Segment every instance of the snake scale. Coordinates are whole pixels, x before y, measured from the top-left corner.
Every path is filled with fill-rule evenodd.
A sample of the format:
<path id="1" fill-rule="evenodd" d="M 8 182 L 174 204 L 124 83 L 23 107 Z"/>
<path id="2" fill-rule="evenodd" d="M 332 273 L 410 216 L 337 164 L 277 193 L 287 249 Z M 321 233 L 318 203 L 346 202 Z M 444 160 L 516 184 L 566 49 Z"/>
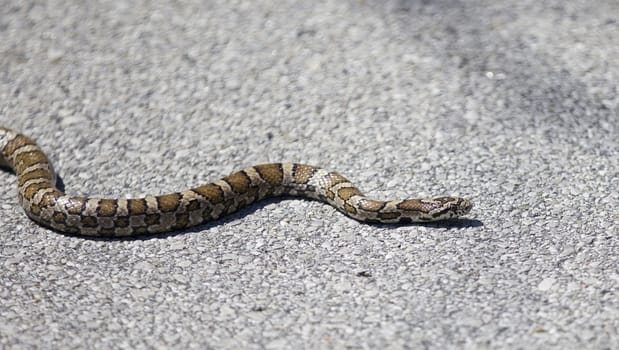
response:
<path id="1" fill-rule="evenodd" d="M 167 232 L 183 229 L 217 219 L 264 198 L 286 195 L 315 199 L 329 204 L 350 217 L 359 221 L 383 223 L 406 223 L 435 221 L 456 218 L 469 212 L 473 206 L 469 200 L 457 197 L 446 197 L 381 201 L 368 198 L 348 180 L 341 175 L 315 166 L 292 163 L 277 163 L 252 166 L 211 183 L 180 192 L 134 199 L 105 199 L 67 195 L 56 187 L 56 176 L 48 158 L 32 139 L 10 129 L 0 127 L 0 166 L 10 167 L 17 176 L 19 202 L 29 217 L 41 225 L 61 232 L 91 236 L 105 236 L 118 237 Z"/>

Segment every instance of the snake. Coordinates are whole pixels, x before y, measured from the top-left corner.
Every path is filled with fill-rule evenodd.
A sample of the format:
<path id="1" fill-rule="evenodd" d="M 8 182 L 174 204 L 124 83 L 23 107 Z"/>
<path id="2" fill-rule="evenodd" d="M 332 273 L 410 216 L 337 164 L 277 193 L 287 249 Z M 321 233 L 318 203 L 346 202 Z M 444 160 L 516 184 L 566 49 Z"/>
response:
<path id="1" fill-rule="evenodd" d="M 221 218 L 251 204 L 270 197 L 286 196 L 299 197 L 321 201 L 332 206 L 349 217 L 362 222 L 393 224 L 419 223 L 455 219 L 469 213 L 473 205 L 471 201 L 465 198 L 450 196 L 431 198 L 416 198 L 380 201 L 367 197 L 345 177 L 336 172 L 328 171 L 320 167 L 296 163 L 274 163 L 251 166 L 208 184 L 182 191 L 160 195 L 147 195 L 141 198 L 102 198 L 68 195 L 56 187 L 56 175 L 48 158 L 41 148 L 30 138 L 8 128 L 0 127 L 0 166 L 13 171 L 17 175 L 18 201 L 28 217 L 41 226 L 67 234 L 101 237 L 123 237 L 171 232 L 181 230 Z"/>

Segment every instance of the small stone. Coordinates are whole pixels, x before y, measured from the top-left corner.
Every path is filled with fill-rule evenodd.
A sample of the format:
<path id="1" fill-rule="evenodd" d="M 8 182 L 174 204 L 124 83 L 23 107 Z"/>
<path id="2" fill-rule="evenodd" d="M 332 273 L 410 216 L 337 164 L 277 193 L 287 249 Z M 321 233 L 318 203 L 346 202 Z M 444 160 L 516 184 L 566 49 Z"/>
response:
<path id="1" fill-rule="evenodd" d="M 550 290 L 553 286 L 555 282 L 555 279 L 550 277 L 548 277 L 541 281 L 537 287 L 538 290 L 542 291 L 546 291 Z"/>

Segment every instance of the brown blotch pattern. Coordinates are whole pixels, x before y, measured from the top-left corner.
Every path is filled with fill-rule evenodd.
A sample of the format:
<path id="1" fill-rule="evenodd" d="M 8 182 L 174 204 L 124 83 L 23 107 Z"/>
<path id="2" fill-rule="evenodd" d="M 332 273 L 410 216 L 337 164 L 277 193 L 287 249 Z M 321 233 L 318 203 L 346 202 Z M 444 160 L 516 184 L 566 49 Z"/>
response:
<path id="1" fill-rule="evenodd" d="M 141 198 L 137 198 L 135 199 L 129 199 L 127 205 L 128 211 L 130 215 L 142 215 L 146 213 L 147 206 L 146 201 L 145 199 Z"/>
<path id="2" fill-rule="evenodd" d="M 350 181 L 338 173 L 336 172 L 331 172 L 325 176 L 328 180 L 328 184 L 332 187 L 339 184 L 347 182 L 351 182 Z"/>
<path id="3" fill-rule="evenodd" d="M 50 185 L 49 181 L 45 181 L 38 183 L 34 183 L 27 186 L 24 192 L 24 197 L 29 201 L 31 201 L 35 195 L 39 190 L 46 189 L 50 187 Z"/>
<path id="4" fill-rule="evenodd" d="M 257 187 L 249 187 L 245 193 L 246 196 L 251 198 L 255 198 L 258 196 L 259 188 Z"/>
<path id="5" fill-rule="evenodd" d="M 91 228 L 95 228 L 98 227 L 98 221 L 96 217 L 90 216 L 84 216 L 83 218 L 82 216 L 81 222 L 83 227 Z"/>
<path id="6" fill-rule="evenodd" d="M 283 172 L 281 164 L 277 163 L 275 164 L 270 164 L 258 165 L 254 167 L 254 168 L 263 180 L 267 182 L 270 186 L 277 186 L 281 184 L 283 180 Z"/>
<path id="7" fill-rule="evenodd" d="M 337 191 L 338 196 L 344 200 L 345 201 L 349 200 L 352 196 L 358 195 L 361 196 L 363 195 L 361 191 L 354 187 L 345 187 L 347 188 L 342 188 Z"/>
<path id="8" fill-rule="evenodd" d="M 114 216 L 117 212 L 118 207 L 117 204 L 117 200 L 109 199 L 100 199 L 98 205 L 97 210 L 97 214 L 104 217 L 110 217 Z"/>
<path id="9" fill-rule="evenodd" d="M 380 219 L 390 220 L 398 218 L 401 216 L 401 213 L 395 212 L 381 212 L 377 214 Z"/>
<path id="10" fill-rule="evenodd" d="M 219 203 L 223 201 L 224 195 L 223 191 L 220 187 L 212 183 L 192 189 L 195 192 L 201 195 L 214 204 Z"/>
<path id="11" fill-rule="evenodd" d="M 189 201 L 187 205 L 187 210 L 191 211 L 195 211 L 200 209 L 201 207 L 199 200 L 193 199 Z"/>
<path id="12" fill-rule="evenodd" d="M 251 181 L 247 174 L 243 171 L 239 171 L 229 176 L 224 178 L 223 180 L 228 183 L 234 192 L 239 193 L 243 193 L 247 190 L 251 183 Z"/>
<path id="13" fill-rule="evenodd" d="M 38 169 L 29 172 L 18 177 L 18 187 L 22 187 L 27 181 L 35 179 L 39 179 L 41 178 L 46 179 L 50 181 L 52 180 L 52 176 L 49 171 L 48 169 Z"/>
<path id="14" fill-rule="evenodd" d="M 36 150 L 34 151 L 26 152 L 18 154 L 15 158 L 15 169 L 16 173 L 20 174 L 26 169 L 36 164 L 43 163 L 48 163 L 48 158 L 40 151 Z"/>
<path id="15" fill-rule="evenodd" d="M 41 211 L 40 207 L 35 205 L 36 206 L 32 206 L 30 210 L 31 214 L 33 214 L 33 215 L 38 217 L 39 216 Z"/>
<path id="16" fill-rule="evenodd" d="M 179 229 L 187 227 L 187 226 L 189 223 L 189 214 L 187 213 L 178 213 L 180 214 L 176 214 L 176 222 L 173 226 L 174 229 Z"/>
<path id="17" fill-rule="evenodd" d="M 130 226 L 130 220 L 128 216 L 122 216 L 114 219 L 114 226 L 122 228 L 125 228 Z"/>
<path id="18" fill-rule="evenodd" d="M 356 214 L 357 213 L 357 209 L 351 205 L 347 203 L 345 203 L 344 206 L 345 211 L 352 214 Z"/>
<path id="19" fill-rule="evenodd" d="M 173 212 L 177 210 L 181 199 L 181 195 L 177 193 L 169 194 L 158 196 L 156 197 L 159 209 L 163 212 Z"/>
<path id="20" fill-rule="evenodd" d="M 21 135 L 8 142 L 3 151 L 7 156 L 7 157 L 11 157 L 15 151 L 16 151 L 23 146 L 31 145 L 36 146 L 36 143 L 32 140 L 25 136 Z"/>
<path id="21" fill-rule="evenodd" d="M 52 219 L 54 222 L 61 223 L 65 222 L 67 219 L 67 215 L 64 213 L 59 212 L 55 212 L 53 216 L 52 214 Z"/>
<path id="22" fill-rule="evenodd" d="M 158 225 L 160 222 L 160 215 L 158 214 L 148 214 L 144 216 L 144 221 L 147 226 L 156 225 Z"/>

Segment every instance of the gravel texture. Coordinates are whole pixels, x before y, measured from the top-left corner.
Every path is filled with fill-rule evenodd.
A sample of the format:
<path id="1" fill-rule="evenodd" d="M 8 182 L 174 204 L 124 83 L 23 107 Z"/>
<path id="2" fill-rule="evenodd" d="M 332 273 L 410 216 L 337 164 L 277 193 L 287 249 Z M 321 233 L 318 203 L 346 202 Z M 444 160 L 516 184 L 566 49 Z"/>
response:
<path id="1" fill-rule="evenodd" d="M 0 348 L 31 349 L 111 348 L 360 349 L 412 348 L 461 349 L 612 349 L 619 344 L 619 37 L 619 4 L 616 0 L 488 1 L 278 1 L 0 1 L 0 124 L 29 134 L 48 152 L 69 193 L 105 196 L 130 196 L 175 191 L 210 181 L 245 166 L 269 161 L 299 161 L 323 166 L 348 176 L 368 193 L 379 198 L 451 194 L 470 197 L 476 205 L 468 220 L 449 226 L 388 226 L 359 224 L 321 203 L 298 200 L 269 201 L 222 220 L 179 234 L 131 240 L 94 240 L 57 234 L 31 223 L 17 204 L 14 174 L 0 172 Z"/>

